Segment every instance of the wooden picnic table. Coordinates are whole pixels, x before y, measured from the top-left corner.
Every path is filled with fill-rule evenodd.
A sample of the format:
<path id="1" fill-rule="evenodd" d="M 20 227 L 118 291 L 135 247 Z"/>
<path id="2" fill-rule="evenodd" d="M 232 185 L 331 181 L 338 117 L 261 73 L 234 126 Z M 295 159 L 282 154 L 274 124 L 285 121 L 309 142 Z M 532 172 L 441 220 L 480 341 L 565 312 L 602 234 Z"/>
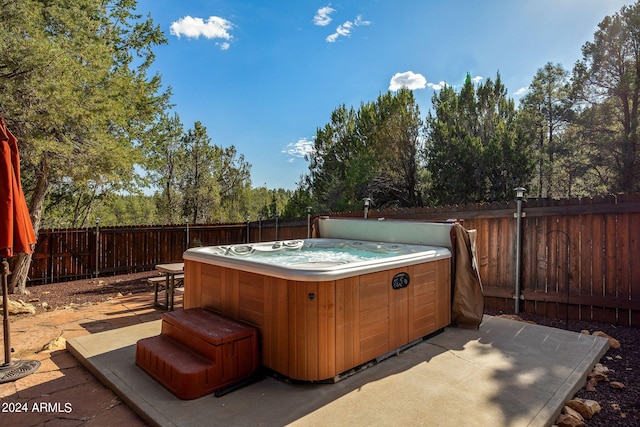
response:
<path id="1" fill-rule="evenodd" d="M 158 301 L 158 288 L 155 289 L 154 301 L 154 305 L 173 312 L 174 306 L 174 297 L 176 276 L 184 274 L 184 262 L 177 263 L 159 264 L 155 266 L 155 269 L 165 274 L 165 302 L 164 304 Z"/>

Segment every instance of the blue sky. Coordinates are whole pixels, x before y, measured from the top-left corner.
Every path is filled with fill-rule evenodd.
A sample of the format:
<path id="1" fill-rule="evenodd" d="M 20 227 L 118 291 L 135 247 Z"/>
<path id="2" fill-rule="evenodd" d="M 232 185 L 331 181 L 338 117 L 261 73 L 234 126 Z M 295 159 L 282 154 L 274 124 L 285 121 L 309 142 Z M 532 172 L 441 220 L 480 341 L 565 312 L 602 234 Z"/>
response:
<path id="1" fill-rule="evenodd" d="M 431 98 L 443 83 L 456 87 L 462 84 L 468 71 L 478 81 L 500 74 L 510 96 L 518 100 L 526 90 L 537 70 L 549 62 L 562 64 L 569 71 L 581 56 L 581 46 L 592 39 L 598 23 L 632 1 L 610 0 L 381 0 L 361 1 L 347 0 L 327 2 L 311 0 L 139 0 L 137 11 L 144 15 L 149 13 L 165 34 L 169 44 L 154 49 L 157 56 L 152 72 L 161 73 L 164 84 L 172 87 L 174 108 L 187 130 L 198 120 L 203 123 L 214 143 L 224 147 L 234 145 L 251 165 L 252 185 L 258 187 L 294 189 L 302 174 L 308 172 L 308 164 L 302 157 L 311 148 L 317 128 L 326 125 L 334 109 L 343 104 L 358 108 L 362 102 L 375 101 L 379 94 L 404 86 L 412 88 L 424 118 L 431 105 Z"/>

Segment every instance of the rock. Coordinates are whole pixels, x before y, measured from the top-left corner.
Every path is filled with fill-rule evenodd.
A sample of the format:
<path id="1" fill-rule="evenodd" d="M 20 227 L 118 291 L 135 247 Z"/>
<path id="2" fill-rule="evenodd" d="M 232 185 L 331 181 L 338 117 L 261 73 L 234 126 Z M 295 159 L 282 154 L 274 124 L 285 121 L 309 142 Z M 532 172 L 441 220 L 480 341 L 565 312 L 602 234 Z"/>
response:
<path id="1" fill-rule="evenodd" d="M 584 421 L 580 421 L 580 420 L 566 414 L 561 414 L 557 419 L 555 424 L 559 427 L 584 427 L 585 425 Z"/>
<path id="2" fill-rule="evenodd" d="M 601 409 L 602 409 L 599 403 L 596 401 L 588 399 L 582 399 L 584 403 L 590 410 L 593 415 L 600 413 Z"/>
<path id="3" fill-rule="evenodd" d="M 565 405 L 563 409 L 563 411 L 565 414 L 577 419 L 583 422 L 585 421 L 585 419 L 580 413 L 569 406 Z"/>
<path id="4" fill-rule="evenodd" d="M 588 420 L 592 418 L 596 414 L 600 412 L 601 408 L 598 402 L 592 400 L 580 399 L 572 399 L 566 403 L 566 406 L 579 413 L 584 419 Z"/>
<path id="5" fill-rule="evenodd" d="M 606 375 L 607 374 L 610 372 L 608 367 L 600 363 L 596 363 L 594 366 L 593 371 L 596 372 L 601 373 Z"/>
<path id="6" fill-rule="evenodd" d="M 623 383 L 615 381 L 611 382 L 610 381 L 610 386 L 615 389 L 624 389 L 625 387 L 625 385 Z"/>
<path id="7" fill-rule="evenodd" d="M 587 335 L 590 335 L 590 331 L 588 330 L 583 330 L 582 329 L 581 334 Z"/>
<path id="8" fill-rule="evenodd" d="M 606 338 L 609 340 L 609 344 L 610 348 L 615 349 L 620 349 L 620 345 L 619 341 L 605 333 L 601 331 L 597 331 L 592 334 L 595 336 Z"/>
<path id="9" fill-rule="evenodd" d="M 42 347 L 41 352 L 51 352 L 59 350 L 65 350 L 66 348 L 66 340 L 64 337 L 60 336 L 59 337 L 51 341 Z"/>
<path id="10" fill-rule="evenodd" d="M 596 387 L 597 381 L 590 379 L 585 386 L 585 390 L 591 392 L 595 392 L 596 390 L 595 385 Z"/>
<path id="11" fill-rule="evenodd" d="M 526 323 L 532 324 L 536 324 L 536 323 L 532 321 L 528 321 L 521 318 L 520 316 L 507 314 L 503 314 L 498 316 L 497 317 Z"/>
<path id="12" fill-rule="evenodd" d="M 601 364 L 602 363 L 596 363 L 592 371 L 588 375 L 588 377 L 596 382 L 604 381 L 608 381 L 608 375 L 610 371 L 608 367 Z"/>
<path id="13" fill-rule="evenodd" d="M 590 378 L 594 380 L 597 384 L 597 382 L 605 381 L 609 381 L 608 376 L 602 373 L 595 372 L 591 372 L 593 373 L 589 374 Z"/>
<path id="14" fill-rule="evenodd" d="M 9 299 L 7 299 L 8 303 L 8 308 L 9 314 L 35 314 L 36 311 L 34 305 L 26 303 L 22 300 L 12 301 Z M 4 302 L 0 296 L 0 302 L 2 302 L 1 307 Z"/>

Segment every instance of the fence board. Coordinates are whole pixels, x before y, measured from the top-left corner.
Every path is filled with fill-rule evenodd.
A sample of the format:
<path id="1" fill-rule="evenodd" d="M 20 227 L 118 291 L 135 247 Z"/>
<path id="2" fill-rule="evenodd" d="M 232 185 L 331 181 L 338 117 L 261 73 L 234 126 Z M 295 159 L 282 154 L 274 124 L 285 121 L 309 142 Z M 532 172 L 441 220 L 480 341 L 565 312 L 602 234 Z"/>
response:
<path id="1" fill-rule="evenodd" d="M 604 262 L 604 241 L 603 216 L 599 215 L 593 215 L 591 224 L 593 236 L 592 237 L 592 257 L 593 263 L 592 272 L 593 273 L 591 295 L 594 296 L 605 296 L 604 282 L 605 271 Z M 591 310 L 591 317 L 604 318 L 605 313 L 603 308 L 594 306 Z M 602 198 L 600 197 L 594 199 L 594 204 L 598 203 L 602 203 Z"/>
<path id="2" fill-rule="evenodd" d="M 640 215 L 637 214 L 630 217 L 629 232 L 630 239 L 629 246 L 630 268 L 631 268 L 629 281 L 630 291 L 630 296 L 629 300 L 633 308 L 628 313 L 629 325 L 640 326 Z M 637 201 L 640 197 L 640 194 L 634 194 L 633 199 Z"/>
<path id="3" fill-rule="evenodd" d="M 572 298 L 581 295 L 581 264 L 582 258 L 580 254 L 581 246 L 581 221 L 572 220 L 572 217 L 566 217 L 567 232 L 570 239 L 568 251 L 568 269 L 567 276 L 569 289 L 568 293 L 569 299 L 567 302 L 568 318 L 578 319 L 580 316 L 580 306 L 575 304 L 571 303 Z M 570 202 L 571 205 L 580 205 L 580 199 L 572 199 Z"/>
<path id="4" fill-rule="evenodd" d="M 611 214 L 603 217 L 604 221 L 604 245 L 603 250 L 605 259 L 604 262 L 605 269 L 604 282 L 604 297 L 617 297 L 617 282 L 616 259 L 619 240 L 617 233 L 617 214 Z M 616 323 L 617 313 L 615 309 L 609 308 L 604 308 L 604 314 L 603 319 L 608 323 Z"/>

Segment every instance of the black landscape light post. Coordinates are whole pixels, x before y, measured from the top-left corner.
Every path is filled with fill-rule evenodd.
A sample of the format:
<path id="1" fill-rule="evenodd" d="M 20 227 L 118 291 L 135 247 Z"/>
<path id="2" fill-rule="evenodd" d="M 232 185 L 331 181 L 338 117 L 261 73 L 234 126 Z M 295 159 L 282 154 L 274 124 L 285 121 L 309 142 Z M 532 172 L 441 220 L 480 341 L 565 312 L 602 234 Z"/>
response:
<path id="1" fill-rule="evenodd" d="M 248 214 L 246 217 L 246 229 L 247 233 L 246 242 L 249 243 L 250 241 L 250 217 Z"/>
<path id="2" fill-rule="evenodd" d="M 371 199 L 369 198 L 365 198 L 363 199 L 364 205 L 364 218 L 367 219 L 368 217 L 368 212 L 371 201 Z"/>
<path id="3" fill-rule="evenodd" d="M 279 213 L 276 209 L 275 214 L 275 239 L 277 242 L 278 238 L 278 219 Z"/>
<path id="4" fill-rule="evenodd" d="M 258 242 L 261 242 L 261 232 L 262 224 L 261 226 L 262 217 L 262 213 L 259 213 L 258 216 L 258 224 L 259 228 L 258 235 Z"/>
<path id="5" fill-rule="evenodd" d="M 311 213 L 312 207 L 310 206 L 308 206 L 306 207 L 307 211 L 307 238 L 310 238 L 311 236 L 311 224 L 310 226 Z"/>
<path id="6" fill-rule="evenodd" d="M 522 202 L 526 189 L 522 187 L 518 187 L 513 190 L 516 192 L 516 212 L 514 215 L 516 218 L 516 248 L 515 271 L 515 305 L 514 310 L 516 315 L 519 313 L 521 293 L 521 270 L 522 248 L 522 238 L 521 234 L 522 224 L 522 217 L 526 215 L 522 211 Z"/>

